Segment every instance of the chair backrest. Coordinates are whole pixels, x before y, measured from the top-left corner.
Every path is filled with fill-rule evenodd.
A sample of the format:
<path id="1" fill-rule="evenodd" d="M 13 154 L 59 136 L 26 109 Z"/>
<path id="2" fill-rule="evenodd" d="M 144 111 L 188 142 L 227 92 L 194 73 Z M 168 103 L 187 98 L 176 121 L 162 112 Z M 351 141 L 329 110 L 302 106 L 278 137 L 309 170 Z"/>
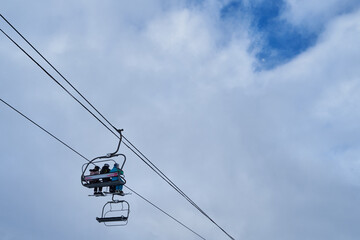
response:
<path id="1" fill-rule="evenodd" d="M 94 175 L 90 175 L 84 176 L 84 180 L 87 181 L 100 179 L 114 177 L 118 177 L 119 175 L 119 173 L 117 172 L 111 172 L 113 173 L 98 174 Z"/>

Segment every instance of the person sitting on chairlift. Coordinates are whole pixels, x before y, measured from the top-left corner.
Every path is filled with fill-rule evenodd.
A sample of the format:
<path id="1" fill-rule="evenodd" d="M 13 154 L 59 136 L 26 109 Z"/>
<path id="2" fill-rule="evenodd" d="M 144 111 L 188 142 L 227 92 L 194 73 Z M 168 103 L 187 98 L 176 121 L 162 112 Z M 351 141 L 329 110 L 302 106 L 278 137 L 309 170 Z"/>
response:
<path id="1" fill-rule="evenodd" d="M 123 196 L 124 194 L 122 190 L 123 189 L 123 185 L 116 185 L 114 190 L 114 188 L 113 187 L 110 191 L 110 192 L 114 192 L 119 194 Z M 115 163 L 113 168 L 110 170 L 110 174 L 112 172 L 118 172 L 119 175 L 123 175 L 125 173 L 120 169 L 119 168 L 119 164 L 117 163 Z M 119 179 L 119 177 L 112 177 L 111 181 L 118 181 Z M 120 180 L 122 181 L 121 178 Z"/>
<path id="2" fill-rule="evenodd" d="M 109 165 L 110 164 L 103 164 L 105 165 L 101 168 L 100 173 L 101 174 L 105 174 L 110 172 Z M 106 178 L 103 178 L 102 180 L 103 182 L 107 182 L 111 181 L 110 177 Z M 101 195 L 105 195 L 104 194 L 102 191 L 102 187 L 99 187 L 99 191 Z"/>
<path id="3" fill-rule="evenodd" d="M 99 166 L 95 166 L 94 169 L 90 169 L 89 172 L 90 170 L 90 175 L 95 175 L 99 174 L 99 170 L 100 168 Z M 98 187 L 95 187 L 94 190 L 94 195 L 98 195 L 102 194 L 98 191 Z M 90 183 L 94 183 L 101 182 L 98 179 L 96 180 L 91 180 Z"/>

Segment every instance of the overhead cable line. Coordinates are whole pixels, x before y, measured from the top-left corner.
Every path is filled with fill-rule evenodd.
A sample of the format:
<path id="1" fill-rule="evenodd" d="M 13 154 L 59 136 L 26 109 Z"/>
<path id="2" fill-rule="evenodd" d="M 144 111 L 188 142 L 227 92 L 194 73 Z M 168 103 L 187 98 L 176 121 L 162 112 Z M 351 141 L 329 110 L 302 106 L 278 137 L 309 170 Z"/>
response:
<path id="1" fill-rule="evenodd" d="M 104 126 L 117 137 L 119 138 L 114 131 L 113 131 L 102 121 L 71 93 L 54 77 L 38 62 L 27 52 L 17 43 L 5 32 L 1 29 L 0 30 L 13 44 L 14 44 L 27 56 L 40 68 L 54 81 L 68 94 L 84 108 L 93 116 Z M 130 148 L 128 144 L 124 143 L 127 147 L 131 150 L 151 168 L 152 168 L 152 170 L 156 172 L 156 170 L 151 166 L 155 166 L 153 163 L 148 160 L 150 163 L 145 162 L 141 156 L 142 155 L 143 155 L 140 151 L 140 155 L 132 149 Z M 54 68 L 57 73 L 59 73 L 38 51 L 31 45 L 38 54 L 48 63 Z M 116 129 L 106 118 L 101 115 L 114 129 Z M 19 34 L 24 38 L 26 42 L 30 44 L 17 30 L 15 31 Z M 79 93 L 73 86 L 74 85 L 69 85 L 74 89 Z M 92 106 L 98 113 L 98 111 L 93 105 L 89 105 Z M 124 136 L 123 137 L 126 141 L 130 143 Z M 85 99 L 81 93 L 80 96 Z M 70 84 L 68 80 L 65 81 Z M 2 15 L 0 16 L 4 18 Z M 88 103 L 90 102 L 86 100 Z M 135 146 L 131 144 L 133 147 Z M 166 181 L 165 177 L 164 180 Z"/>
<path id="2" fill-rule="evenodd" d="M 15 45 L 26 55 L 40 68 L 54 81 L 69 95 L 76 101 L 100 122 L 111 132 L 116 136 L 117 136 L 115 132 L 113 131 L 107 126 L 94 114 L 80 101 L 71 93 L 54 77 L 42 66 L 28 53 L 16 42 L 5 32 L 0 28 L 0 31 Z"/>
<path id="3" fill-rule="evenodd" d="M 129 187 L 125 185 L 123 186 L 125 187 L 134 193 L 147 202 L 156 208 L 160 211 L 167 215 L 167 216 L 171 218 L 175 221 L 177 222 L 181 225 L 186 228 L 190 231 L 197 235 L 199 237 L 203 239 L 204 239 L 204 238 L 189 228 L 187 226 L 180 222 L 176 219 L 158 207 L 152 203 L 148 200 L 143 197 L 139 194 Z"/>
<path id="4" fill-rule="evenodd" d="M 0 101 L 2 102 L 10 108 L 32 123 L 42 130 L 55 139 L 64 145 L 71 150 L 84 159 L 88 161 L 90 161 L 89 160 L 77 151 L 61 140 L 54 135 L 38 124 L 29 118 L 21 112 L 12 106 L 2 99 L 0 97 Z"/>
<path id="5" fill-rule="evenodd" d="M 82 158 L 89 162 L 90 162 L 90 160 L 70 146 L 50 132 L 25 115 L 14 107 L 2 99 L 0 97 L 0 101 L 13 110 L 29 121 L 36 126 L 55 139 Z M 190 228 L 162 209 L 147 199 L 131 188 L 125 185 L 124 186 L 135 194 L 142 199 L 163 213 L 190 231 L 196 235 L 200 238 L 206 240 L 206 239 Z"/>
<path id="6" fill-rule="evenodd" d="M 174 183 L 154 165 L 154 169 L 155 168 L 160 172 L 155 172 L 162 178 L 171 186 L 181 195 L 192 205 L 201 213 L 206 217 L 215 225 L 224 233 L 231 239 L 235 239 L 230 235 L 220 226 L 208 215 L 193 201 L 192 201 L 190 197 L 189 197 Z M 145 155 L 141 153 L 141 151 L 137 149 L 134 145 L 129 142 L 141 155 L 140 157 L 137 153 L 135 153 L 138 157 L 144 161 L 142 157 L 143 157 L 149 161 L 151 163 Z"/>
<path id="7" fill-rule="evenodd" d="M 149 167 L 166 182 L 176 191 L 182 196 L 193 206 L 201 213 L 206 217 L 223 232 L 231 239 L 235 239 L 229 234 L 208 215 L 189 197 L 174 183 L 153 163 L 124 136 L 123 137 L 125 141 L 124 144 L 127 147 L 145 163 Z M 83 95 L 51 64 L 31 43 L 10 23 L 5 17 L 0 14 L 1 18 L 3 18 L 12 29 L 27 43 L 28 43 L 31 48 L 56 72 L 69 84 L 71 88 L 77 92 L 101 117 L 114 129 L 116 130 L 113 124 L 98 111 Z M 11 38 L 4 31 L 0 29 L 3 34 L 10 40 L 21 50 L 34 62 L 53 80 L 67 93 L 83 107 L 105 127 L 118 138 L 120 137 L 102 121 L 90 110 L 80 101 L 73 95 L 47 71 L 33 58 Z"/>
<path id="8" fill-rule="evenodd" d="M 71 82 L 66 79 L 49 61 L 31 44 L 14 26 L 1 14 L 0 13 L 0 17 L 18 34 L 35 52 L 53 69 L 64 81 L 70 85 L 72 89 L 76 91 L 76 93 L 80 95 L 100 116 L 116 131 L 118 130 L 96 109 L 79 91 L 71 84 Z M 62 85 L 47 72 L 34 60 L 22 49 L 6 34 L 1 30 L 11 41 L 15 44 L 27 55 L 40 67 L 58 84 L 69 94 L 74 98 Z M 85 108 L 110 131 L 116 136 L 117 136 L 115 132 L 114 132 L 110 129 L 99 119 L 91 112 L 81 103 L 76 99 L 75 100 L 77 101 Z"/>
<path id="9" fill-rule="evenodd" d="M 38 62 L 27 52 L 17 43 L 6 33 L 1 29 L 0 30 L 13 44 L 14 44 L 27 56 L 40 68 L 54 81 L 69 95 L 76 101 L 93 116 L 104 126 L 118 138 L 119 138 L 114 131 L 113 131 L 91 111 L 80 101 L 72 94 L 54 77 Z M 142 157 L 127 144 L 124 141 L 124 145 L 126 146 L 146 164 L 155 172 L 159 174 L 166 182 L 166 177 L 165 177 L 158 173 L 154 167 L 152 166 L 156 166 L 154 164 L 150 162 L 151 163 L 146 162 Z"/>

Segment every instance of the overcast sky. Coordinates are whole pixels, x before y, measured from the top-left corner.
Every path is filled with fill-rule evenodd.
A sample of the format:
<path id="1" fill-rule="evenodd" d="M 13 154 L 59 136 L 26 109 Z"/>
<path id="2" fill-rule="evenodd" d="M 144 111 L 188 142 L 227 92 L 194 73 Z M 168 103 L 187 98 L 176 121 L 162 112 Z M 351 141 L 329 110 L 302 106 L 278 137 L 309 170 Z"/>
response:
<path id="1" fill-rule="evenodd" d="M 80 91 L 118 128 L 123 128 L 125 136 L 137 147 L 223 228 L 236 239 L 253 240 L 273 239 L 280 240 L 354 240 L 360 237 L 360 182 L 360 2 L 356 0 L 338 0 L 316 1 L 308 0 L 198 1 L 194 0 L 72 1 L 45 1 L 1 0 L 1 13 Z M 88 198 L 91 191 L 80 184 L 81 168 L 85 161 L 0 102 L 0 155 L 1 161 L 0 238 L 6 240 L 35 239 L 195 239 L 199 238 L 134 194 L 125 197 L 132 207 L 127 227 L 108 228 L 94 220 L 100 216 L 102 207 L 109 198 Z M 0 97 L 18 109 L 89 159 L 114 151 L 118 140 L 67 94 L 2 34 L 0 38 Z M 165 183 L 123 145 L 120 151 L 128 156 L 124 169 L 128 186 L 132 188 L 207 239 L 227 239 L 229 238 Z M 1 19 L 0 27 L 35 57 L 34 53 Z M 46 67 L 58 80 L 63 81 L 52 71 Z"/>

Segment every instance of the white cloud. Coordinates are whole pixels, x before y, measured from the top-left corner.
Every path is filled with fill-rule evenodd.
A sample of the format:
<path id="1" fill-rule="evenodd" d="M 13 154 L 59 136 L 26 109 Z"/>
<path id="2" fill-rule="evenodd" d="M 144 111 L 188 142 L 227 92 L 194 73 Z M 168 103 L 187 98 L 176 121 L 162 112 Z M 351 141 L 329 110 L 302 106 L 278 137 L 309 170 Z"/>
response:
<path id="1" fill-rule="evenodd" d="M 324 95 L 317 106 L 318 111 L 317 112 L 320 118 L 327 119 L 332 119 L 337 118 L 342 119 L 346 119 L 350 120 L 349 118 L 356 117 L 352 120 L 358 120 L 357 118 L 359 117 L 356 110 L 359 109 L 359 95 L 360 91 L 359 87 L 360 81 L 359 79 L 351 80 L 345 80 L 344 78 L 344 82 L 339 83 L 338 86 L 334 86 L 326 91 Z"/>
<path id="2" fill-rule="evenodd" d="M 224 45 L 222 31 L 214 19 L 210 20 L 208 14 L 215 10 L 188 9 L 181 6 L 164 7 L 157 1 L 139 9 L 140 2 L 123 6 L 109 3 L 98 11 L 98 3 L 80 3 L 67 11 L 65 5 L 57 11 L 58 16 L 72 16 L 68 22 L 63 17 L 59 28 L 55 28 L 50 36 L 46 30 L 43 38 L 56 40 L 45 45 L 62 70 L 116 126 L 124 127 L 126 135 L 152 160 L 211 216 L 237 239 L 338 239 L 344 236 L 348 239 L 357 239 L 358 227 L 350 223 L 358 221 L 356 182 L 359 174 L 358 148 L 359 68 L 359 12 L 332 19 L 319 39 L 316 45 L 288 63 L 271 71 L 253 72 L 252 65 L 254 58 L 247 50 L 251 43 L 246 34 L 233 34 Z M 79 173 L 82 161 L 42 133 L 8 111 L 1 109 L 1 144 L 1 159 L 15 159 L 3 164 L 13 169 L 23 166 L 36 166 L 36 177 L 21 167 L 21 175 L 31 179 L 24 192 L 31 197 L 24 206 L 17 196 L 19 189 L 6 185 L 1 211 L 9 220 L 15 211 L 24 213 L 20 222 L 6 220 L 0 231 L 9 238 L 22 239 L 25 233 L 11 230 L 29 224 L 26 232 L 61 239 L 68 237 L 95 239 L 118 236 L 131 238 L 168 239 L 196 238 L 133 195 L 127 198 L 132 207 L 131 220 L 125 229 L 106 229 L 94 220 L 106 200 L 87 198 L 88 191 L 80 186 Z M 116 141 L 93 119 L 66 95 L 62 95 L 58 87 L 47 81 L 36 68 L 24 68 L 8 58 L 14 53 L 2 48 L 2 71 L 2 92 L 17 106 L 64 140 L 90 157 L 111 151 Z M 128 159 L 125 170 L 129 185 L 181 219 L 207 238 L 226 239 L 224 235 L 186 203 L 131 153 L 125 149 Z M 310 2 L 293 15 L 302 22 Z M 13 176 L 6 170 L 0 180 L 6 182 Z M 327 15 L 331 15 L 336 2 L 330 2 Z M 21 179 L 14 179 L 14 186 L 24 184 Z M 36 213 L 38 222 L 28 224 Z M 39 193 L 33 194 L 34 183 Z M 37 28 L 45 29 L 45 23 Z M 47 221 L 56 215 L 56 220 Z M 4 93 L 10 89 L 12 94 Z"/>
<path id="3" fill-rule="evenodd" d="M 296 25 L 304 26 L 309 29 L 313 31 L 317 31 L 327 24 L 327 22 L 338 15 L 354 10 L 354 5 L 358 7 L 358 2 L 355 0 L 339 0 L 317 1 L 306 0 L 301 1 L 295 0 L 286 0 L 287 7 L 283 14 L 286 19 L 292 23 Z"/>
<path id="4" fill-rule="evenodd" d="M 212 37 L 208 31 L 208 24 L 200 17 L 202 16 L 186 9 L 183 10 L 169 13 L 162 18 L 151 22 L 148 27 L 146 36 L 154 43 L 157 48 L 170 56 L 172 55 L 181 53 L 181 56 L 187 55 L 190 59 L 199 56 L 201 56 L 208 53 L 211 47 Z"/>

